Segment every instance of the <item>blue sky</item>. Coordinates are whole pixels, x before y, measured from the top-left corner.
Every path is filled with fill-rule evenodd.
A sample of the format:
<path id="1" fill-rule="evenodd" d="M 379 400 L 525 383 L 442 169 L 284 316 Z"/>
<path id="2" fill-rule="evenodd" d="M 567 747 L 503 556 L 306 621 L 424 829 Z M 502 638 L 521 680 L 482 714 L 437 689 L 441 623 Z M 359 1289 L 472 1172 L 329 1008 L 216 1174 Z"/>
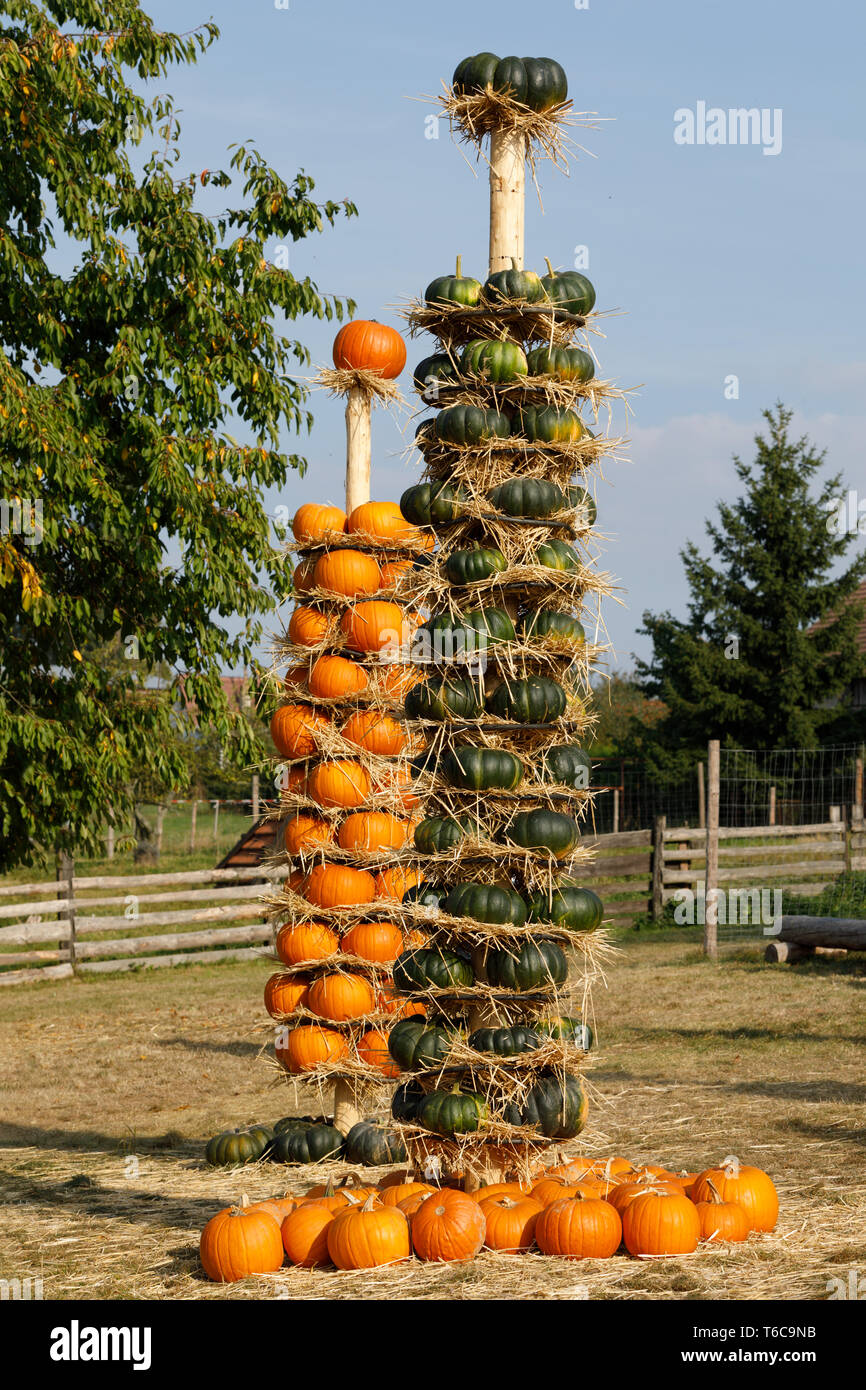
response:
<path id="1" fill-rule="evenodd" d="M 398 307 L 463 254 L 465 270 L 485 278 L 488 194 L 483 170 L 468 164 L 442 124 L 438 140 L 424 138 L 431 102 L 411 99 L 436 92 L 462 56 L 481 50 L 556 56 L 567 70 L 574 106 L 612 119 L 577 137 L 596 157 L 572 160 L 570 176 L 542 167 L 543 215 L 533 192 L 527 199 L 527 265 L 570 264 L 575 246 L 587 245 L 600 309 L 622 311 L 608 319 L 599 349 L 604 375 L 637 391 L 628 428 L 620 410 L 615 429 L 629 434 L 628 461 L 612 465 L 599 489 L 599 527 L 605 536 L 602 564 L 620 583 L 622 603 L 608 602 L 605 616 L 619 669 L 648 648 L 636 631 L 643 609 L 684 611 L 686 592 L 678 551 L 687 538 L 703 542 L 703 522 L 719 498 L 736 495 L 731 453 L 749 456 L 761 409 L 781 397 L 850 486 L 866 492 L 862 463 L 866 353 L 862 343 L 864 168 L 862 57 L 866 30 L 862 8 L 840 0 L 657 0 L 593 0 L 579 10 L 572 0 L 480 0 L 420 5 L 293 0 L 282 10 L 271 0 L 145 0 L 145 7 L 162 29 L 187 30 L 212 16 L 223 36 L 195 68 L 173 70 L 162 84 L 182 108 L 184 166 L 197 169 L 225 166 L 229 142 L 252 139 L 287 180 L 301 166 L 316 179 L 318 198 L 352 198 L 361 215 L 292 249 L 292 271 L 313 276 L 323 291 L 355 297 L 360 315 L 399 324 Z M 771 157 L 756 145 L 681 145 L 674 142 L 674 112 L 702 101 L 709 107 L 756 107 L 782 111 L 782 149 Z M 311 467 L 268 507 L 342 497 L 344 430 L 341 405 L 320 393 L 314 397 L 315 428 L 303 446 Z M 420 460 L 401 457 L 413 427 L 376 412 L 373 436 L 373 496 L 395 497 L 417 477 Z M 316 363 L 329 362 L 334 328 L 311 321 L 299 325 Z M 429 339 L 410 343 L 409 368 L 429 351 Z M 725 377 L 739 378 L 739 399 L 725 399 Z M 400 383 L 411 396 L 410 369 Z"/>

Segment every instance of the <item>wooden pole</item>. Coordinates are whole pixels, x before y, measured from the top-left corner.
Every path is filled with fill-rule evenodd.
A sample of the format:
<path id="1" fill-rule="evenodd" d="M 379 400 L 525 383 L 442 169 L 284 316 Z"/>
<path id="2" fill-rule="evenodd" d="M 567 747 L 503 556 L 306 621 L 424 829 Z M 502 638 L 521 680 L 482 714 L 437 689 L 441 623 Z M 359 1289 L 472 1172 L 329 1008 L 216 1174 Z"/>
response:
<path id="1" fill-rule="evenodd" d="M 613 804 L 612 833 L 617 834 L 619 831 L 620 799 L 620 793 L 619 788 L 614 788 L 613 793 Z"/>
<path id="2" fill-rule="evenodd" d="M 522 132 L 506 131 L 494 131 L 491 135 L 489 180 L 490 200 L 489 273 L 511 268 L 513 261 L 520 270 L 524 265 L 524 231 L 526 139 Z"/>
<path id="3" fill-rule="evenodd" d="M 163 833 L 163 824 L 166 812 L 166 806 L 160 805 L 157 809 L 155 839 L 155 846 L 156 858 L 159 859 L 161 854 Z"/>
<path id="4" fill-rule="evenodd" d="M 769 825 L 774 826 L 776 823 L 776 788 L 773 784 L 769 789 Z"/>
<path id="5" fill-rule="evenodd" d="M 115 827 L 113 822 L 108 824 L 106 843 L 106 853 L 108 860 L 113 859 L 115 851 Z"/>
<path id="6" fill-rule="evenodd" d="M 652 886 L 652 919 L 656 921 L 660 920 L 663 912 L 664 868 L 664 853 L 666 820 L 665 816 L 655 817 L 653 835 Z"/>
<path id="7" fill-rule="evenodd" d="M 260 815 L 260 793 L 259 774 L 255 772 L 252 776 L 251 803 L 251 812 L 253 821 L 257 822 Z"/>
<path id="8" fill-rule="evenodd" d="M 857 757 L 855 766 L 854 804 L 852 810 L 852 818 L 856 821 L 863 821 L 863 757 Z"/>
<path id="9" fill-rule="evenodd" d="M 370 500 L 371 442 L 371 404 L 369 396 L 358 386 L 349 388 L 345 415 L 347 448 L 346 457 L 346 511 L 349 516 L 357 507 Z"/>
<path id="10" fill-rule="evenodd" d="M 64 883 L 64 895 L 68 901 L 68 907 L 58 915 L 69 923 L 69 933 L 67 941 L 60 944 L 60 948 L 64 950 L 68 949 L 69 962 L 74 973 L 76 969 L 76 922 L 74 900 L 74 859 L 68 854 L 62 851 L 58 857 L 57 875 L 58 881 Z"/>
<path id="11" fill-rule="evenodd" d="M 698 800 L 698 828 L 702 829 L 706 829 L 706 805 L 705 782 L 705 768 L 702 760 L 697 766 Z"/>
<path id="12" fill-rule="evenodd" d="M 213 840 L 215 846 L 218 842 L 218 827 L 220 806 L 220 802 L 217 798 L 214 802 Z"/>
<path id="13" fill-rule="evenodd" d="M 197 800 L 193 800 L 191 807 L 190 837 L 189 846 L 190 852 L 195 851 L 196 838 Z"/>
<path id="14" fill-rule="evenodd" d="M 708 747 L 708 802 L 706 856 L 706 906 L 704 936 L 704 953 L 715 961 L 718 957 L 718 906 L 717 902 L 719 853 L 720 773 L 720 740 L 710 740 Z"/>

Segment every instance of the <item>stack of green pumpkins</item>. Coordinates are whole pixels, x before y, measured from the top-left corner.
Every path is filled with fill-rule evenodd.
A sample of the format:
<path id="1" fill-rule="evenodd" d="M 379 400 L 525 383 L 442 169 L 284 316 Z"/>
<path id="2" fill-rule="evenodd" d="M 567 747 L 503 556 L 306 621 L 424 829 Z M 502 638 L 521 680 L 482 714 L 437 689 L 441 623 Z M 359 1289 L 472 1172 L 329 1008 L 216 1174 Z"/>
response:
<path id="1" fill-rule="evenodd" d="M 351 1163 L 373 1166 L 404 1161 L 406 1152 L 397 1134 L 378 1121 L 370 1119 L 357 1122 L 345 1135 L 324 1117 L 288 1116 L 277 1120 L 273 1125 L 256 1124 L 222 1132 L 209 1140 L 205 1148 L 205 1161 L 213 1167 L 234 1167 L 267 1160 L 286 1165 L 304 1165 L 344 1159 Z"/>

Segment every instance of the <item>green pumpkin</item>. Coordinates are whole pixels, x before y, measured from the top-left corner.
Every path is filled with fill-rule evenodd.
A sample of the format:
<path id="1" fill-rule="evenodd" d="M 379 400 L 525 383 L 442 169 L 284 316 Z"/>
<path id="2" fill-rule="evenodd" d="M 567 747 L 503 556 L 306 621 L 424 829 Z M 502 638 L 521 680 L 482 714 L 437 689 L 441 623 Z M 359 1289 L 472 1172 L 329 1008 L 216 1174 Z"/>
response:
<path id="1" fill-rule="evenodd" d="M 582 1130 L 586 1122 L 588 1111 L 588 1099 L 579 1080 L 571 1076 L 562 1077 L 552 1074 L 541 1076 L 531 1088 L 521 1112 L 522 1123 L 534 1126 L 547 1138 L 561 1140 L 572 1138 Z"/>
<path id="2" fill-rule="evenodd" d="M 303 1129 L 321 1121 L 310 1115 L 303 1116 L 291 1116 L 283 1117 L 274 1122 L 272 1128 L 274 1136 L 288 1130 Z"/>
<path id="3" fill-rule="evenodd" d="M 275 1139 L 274 1131 L 270 1127 L 256 1125 L 223 1132 L 211 1138 L 205 1148 L 205 1159 L 211 1166 L 233 1166 L 258 1161 L 270 1151 Z"/>
<path id="4" fill-rule="evenodd" d="M 512 517 L 531 518 L 544 518 L 554 514 L 567 506 L 567 499 L 561 488 L 547 480 L 535 478 L 513 478 L 495 488 L 489 495 L 489 501 L 498 511 Z"/>
<path id="5" fill-rule="evenodd" d="M 506 750 L 463 746 L 452 749 L 446 754 L 440 765 L 441 775 L 449 785 L 463 789 L 477 791 L 496 789 L 514 790 L 519 786 L 524 774 L 524 766 L 517 756 Z"/>
<path id="6" fill-rule="evenodd" d="M 413 485 L 402 494 L 400 501 L 400 511 L 405 519 L 415 525 L 426 526 L 446 523 L 460 517 L 465 501 L 465 493 L 443 480 Z"/>
<path id="7" fill-rule="evenodd" d="M 448 556 L 444 568 L 446 576 L 452 585 L 466 585 L 484 580 L 507 569 L 507 560 L 500 550 L 483 547 L 476 547 L 472 549 L 454 551 Z"/>
<path id="8" fill-rule="evenodd" d="M 391 1115 L 396 1121 L 404 1123 L 413 1123 L 417 1121 L 419 1107 L 426 1094 L 419 1081 L 408 1081 L 397 1087 L 392 1097 L 391 1108 Z"/>
<path id="9" fill-rule="evenodd" d="M 443 904 L 443 911 L 450 916 L 466 917 L 485 924 L 524 926 L 527 919 L 527 907 L 522 897 L 514 890 L 509 887 L 472 882 L 457 884 L 449 893 Z"/>
<path id="10" fill-rule="evenodd" d="M 403 895 L 401 900 L 402 904 L 414 904 L 439 911 L 449 891 L 447 887 L 424 881 L 409 888 Z"/>
<path id="11" fill-rule="evenodd" d="M 557 61 L 549 58 L 523 58 L 522 62 L 527 82 L 525 102 L 533 111 L 542 112 L 566 101 L 568 89 L 567 77 L 565 71 Z"/>
<path id="12" fill-rule="evenodd" d="M 532 304 L 544 299 L 545 294 L 540 277 L 533 271 L 518 269 L 516 259 L 512 259 L 512 269 L 500 270 L 488 276 L 482 291 L 482 298 L 488 302 L 495 303 L 511 302 Z"/>
<path id="13" fill-rule="evenodd" d="M 581 564 L 580 558 L 575 550 L 565 542 L 557 539 L 551 539 L 537 546 L 534 558 L 536 563 L 545 567 L 564 572 L 574 573 L 580 570 Z"/>
<path id="14" fill-rule="evenodd" d="M 446 853 L 468 836 L 481 837 L 481 831 L 476 821 L 467 814 L 457 818 L 447 817 L 443 818 L 433 817 L 426 818 L 414 829 L 414 847 L 420 852 L 426 854 Z"/>
<path id="15" fill-rule="evenodd" d="M 403 1070 L 410 1071 L 439 1067 L 452 1047 L 456 1034 L 454 1029 L 432 1024 L 422 1019 L 412 1018 L 401 1021 L 392 1028 L 388 1036 L 388 1049 L 391 1056 Z"/>
<path id="16" fill-rule="evenodd" d="M 547 405 L 537 406 L 529 405 L 518 410 L 513 422 L 513 434 L 521 435 L 531 442 L 540 443 L 573 442 L 581 439 L 586 432 L 578 415 L 572 409 Z"/>
<path id="17" fill-rule="evenodd" d="M 439 614 L 428 620 L 419 631 L 427 634 L 436 660 L 460 659 L 484 651 L 496 643 L 513 641 L 516 636 L 514 625 L 509 615 L 503 610 L 491 608 L 468 611 L 453 618 L 450 614 Z"/>
<path id="18" fill-rule="evenodd" d="M 577 509 L 581 514 L 578 519 L 578 524 L 589 526 L 593 526 L 597 519 L 597 506 L 595 500 L 585 488 L 573 484 L 567 490 L 567 501 L 569 507 Z"/>
<path id="19" fill-rule="evenodd" d="M 562 881 L 549 891 L 537 891 L 531 895 L 529 907 L 530 921 L 551 923 L 561 928 L 577 932 L 592 931 L 600 925 L 604 910 L 602 901 L 596 893 L 591 890 L 566 881 Z"/>
<path id="20" fill-rule="evenodd" d="M 541 1035 L 571 1044 L 583 1051 L 588 1052 L 592 1047 L 594 1038 L 592 1029 L 579 1018 L 561 1017 L 554 1017 L 537 1020 L 534 1025 Z"/>
<path id="21" fill-rule="evenodd" d="M 529 376 L 548 376 L 561 381 L 583 383 L 590 381 L 595 375 L 595 363 L 590 354 L 581 348 L 546 345 L 542 345 L 531 350 L 527 359 Z"/>
<path id="22" fill-rule="evenodd" d="M 545 782 L 567 786 L 575 790 L 584 790 L 589 787 L 591 776 L 591 763 L 587 754 L 577 745 L 558 745 L 547 749 L 542 754 L 540 768 L 540 779 Z"/>
<path id="23" fill-rule="evenodd" d="M 458 404 L 442 410 L 437 417 L 435 423 L 436 437 L 443 442 L 456 445 L 476 445 L 495 438 L 508 438 L 511 432 L 511 425 L 509 416 L 497 410 L 472 405 Z"/>
<path id="24" fill-rule="evenodd" d="M 468 677 L 446 676 L 436 676 L 416 685 L 407 695 L 403 708 L 408 719 L 423 719 L 440 721 L 453 719 L 473 719 L 479 716 L 483 708 L 483 691 L 478 681 Z"/>
<path id="25" fill-rule="evenodd" d="M 430 418 L 421 421 L 416 428 L 414 439 L 414 444 L 425 456 L 430 449 L 438 443 L 435 431 L 435 419 Z"/>
<path id="26" fill-rule="evenodd" d="M 453 304 L 468 307 L 478 305 L 483 285 L 477 279 L 462 276 L 462 259 L 459 255 L 456 260 L 456 274 L 439 276 L 428 285 L 424 297 L 427 305 Z"/>
<path id="27" fill-rule="evenodd" d="M 458 371 L 452 359 L 445 353 L 430 355 L 417 364 L 413 376 L 414 385 L 426 404 L 434 403 L 438 398 L 438 383 L 452 384 L 458 380 Z"/>
<path id="28" fill-rule="evenodd" d="M 309 1164 L 342 1157 L 344 1147 L 344 1135 L 332 1125 L 323 1123 L 310 1126 L 305 1129 L 284 1131 L 275 1138 L 272 1154 L 275 1162 Z"/>
<path id="29" fill-rule="evenodd" d="M 474 973 L 470 963 L 462 956 L 443 948 L 416 948 L 402 953 L 394 963 L 393 974 L 394 987 L 399 992 L 412 992 L 430 987 L 449 988 L 468 986 L 474 983 Z"/>
<path id="30" fill-rule="evenodd" d="M 520 992 L 524 992 L 550 988 L 563 984 L 568 976 L 568 963 L 564 952 L 553 942 L 540 940 L 522 942 L 515 955 L 506 950 L 496 949 L 489 951 L 486 958 L 486 972 L 488 981 L 493 987 Z"/>
<path id="31" fill-rule="evenodd" d="M 596 294 L 594 287 L 587 277 L 576 271 L 554 272 L 549 260 L 546 260 L 548 274 L 542 278 L 541 282 L 545 296 L 550 303 L 572 314 L 580 316 L 588 314 L 595 304 Z"/>
<path id="32" fill-rule="evenodd" d="M 520 345 L 502 340 L 475 339 L 466 344 L 461 357 L 461 372 L 466 376 L 480 377 L 492 383 L 510 382 L 528 374 L 527 360 Z"/>
<path id="33" fill-rule="evenodd" d="M 518 622 L 518 629 L 525 638 L 553 636 L 559 636 L 577 645 L 583 645 L 586 639 L 584 627 L 575 615 L 554 610 L 540 610 L 521 615 Z"/>
<path id="34" fill-rule="evenodd" d="M 452 86 L 455 92 L 462 94 L 473 94 L 483 92 L 487 86 L 492 84 L 496 69 L 500 61 L 497 55 L 487 52 L 483 52 L 463 59 L 457 66 L 452 77 Z"/>
<path id="35" fill-rule="evenodd" d="M 345 1157 L 348 1162 L 368 1166 L 381 1166 L 405 1161 L 407 1156 L 405 1148 L 400 1137 L 381 1124 L 369 1121 L 359 1121 L 348 1131 L 345 1143 Z"/>
<path id="36" fill-rule="evenodd" d="M 478 1029 L 469 1036 L 468 1045 L 477 1051 L 507 1057 L 538 1049 L 542 1040 L 535 1028 L 519 1025 L 515 1026 L 498 1028 L 492 1027 Z"/>
<path id="37" fill-rule="evenodd" d="M 501 719 L 523 724 L 544 724 L 554 722 L 564 714 L 567 704 L 567 697 L 564 688 L 551 678 L 543 676 L 532 676 L 515 680 L 503 680 L 486 699 L 486 708 L 492 714 Z"/>
<path id="38" fill-rule="evenodd" d="M 418 1123 L 425 1128 L 446 1137 L 476 1132 L 487 1118 L 487 1105 L 482 1096 L 472 1093 L 462 1093 L 456 1086 L 452 1091 L 434 1090 L 427 1095 L 418 1108 Z"/>
<path id="39" fill-rule="evenodd" d="M 506 831 L 507 840 L 526 850 L 548 850 L 555 858 L 564 858 L 574 850 L 580 838 L 579 826 L 573 817 L 544 808 L 535 810 L 518 812 L 513 818 Z"/>
<path id="40" fill-rule="evenodd" d="M 523 60 L 515 56 L 508 56 L 499 60 L 494 72 L 491 85 L 494 91 L 500 93 L 508 95 L 515 101 L 525 104 L 527 93 L 527 75 Z"/>

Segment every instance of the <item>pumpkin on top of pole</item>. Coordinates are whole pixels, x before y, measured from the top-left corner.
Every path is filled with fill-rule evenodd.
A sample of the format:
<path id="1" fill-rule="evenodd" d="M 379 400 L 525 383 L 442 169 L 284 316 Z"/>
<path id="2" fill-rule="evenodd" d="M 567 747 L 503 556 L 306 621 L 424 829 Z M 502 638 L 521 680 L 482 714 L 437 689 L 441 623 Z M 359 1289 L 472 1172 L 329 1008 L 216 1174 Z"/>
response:
<path id="1" fill-rule="evenodd" d="M 392 1000 L 391 964 L 408 943 L 400 929 L 399 898 L 410 880 L 393 869 L 393 857 L 410 835 L 411 794 L 406 741 L 397 719 L 408 684 L 419 678 L 401 662 L 412 628 L 398 601 L 401 575 L 431 543 L 417 527 L 405 521 L 396 503 L 370 501 L 372 404 L 402 401 L 395 379 L 406 363 L 406 349 L 399 332 L 378 322 L 352 321 L 340 330 L 333 346 L 334 367 L 321 370 L 316 382 L 346 400 L 346 506 L 308 502 L 298 510 L 292 526 L 298 560 L 293 577 L 295 605 L 284 640 L 277 645 L 275 670 L 284 696 L 271 721 L 272 738 L 285 763 L 278 816 L 283 820 L 288 883 L 274 905 L 275 948 L 282 970 L 268 981 L 265 1006 L 278 1024 L 274 1054 L 289 1076 L 322 1089 L 333 1084 L 335 1151 L 363 1115 L 365 1105 L 396 1071 L 387 1055 L 387 1025 L 404 1005 Z"/>

